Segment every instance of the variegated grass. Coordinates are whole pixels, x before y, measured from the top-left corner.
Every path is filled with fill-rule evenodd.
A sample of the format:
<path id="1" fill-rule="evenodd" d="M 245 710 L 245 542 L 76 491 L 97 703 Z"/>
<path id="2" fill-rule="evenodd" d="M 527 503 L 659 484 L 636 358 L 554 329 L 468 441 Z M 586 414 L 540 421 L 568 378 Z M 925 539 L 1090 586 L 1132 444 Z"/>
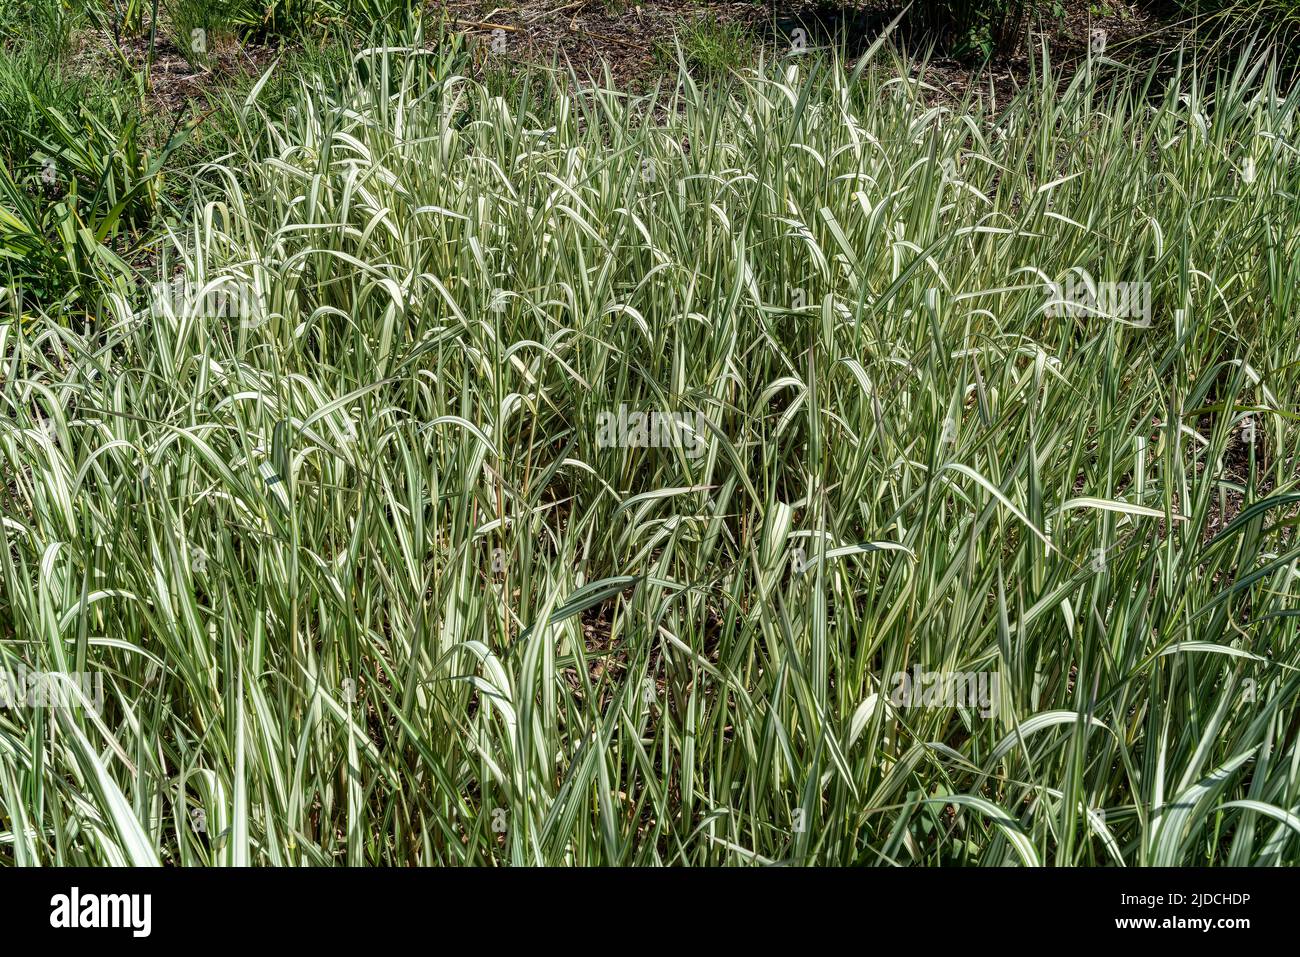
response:
<path id="1" fill-rule="evenodd" d="M 870 62 L 778 61 L 711 88 L 685 74 L 644 99 L 560 77 L 545 96 L 493 97 L 444 54 L 382 47 L 357 54 L 366 71 L 306 84 L 286 118 L 263 117 L 250 96 L 236 155 L 202 173 L 191 221 L 176 225 L 159 276 L 176 284 L 141 306 L 119 293 L 101 325 L 68 329 L 56 315 L 0 328 L 2 507 L 0 661 L 106 676 L 106 709 L 0 711 L 0 856 L 15 863 L 347 864 L 1294 864 L 1300 861 L 1295 539 L 1300 218 L 1295 91 L 1280 89 L 1264 61 L 1206 76 L 1189 61 L 1134 74 L 1098 61 L 1068 80 L 1039 58 L 1033 82 L 1011 102 L 928 89 L 879 47 Z M 597 421 L 618 406 L 703 416 L 706 450 L 598 446 Z M 913 669 L 997 674 L 998 708 L 897 706 L 890 676 Z M 1072 275 L 1086 282 L 1151 283 L 1152 319 L 1054 314 L 1044 287 Z"/>

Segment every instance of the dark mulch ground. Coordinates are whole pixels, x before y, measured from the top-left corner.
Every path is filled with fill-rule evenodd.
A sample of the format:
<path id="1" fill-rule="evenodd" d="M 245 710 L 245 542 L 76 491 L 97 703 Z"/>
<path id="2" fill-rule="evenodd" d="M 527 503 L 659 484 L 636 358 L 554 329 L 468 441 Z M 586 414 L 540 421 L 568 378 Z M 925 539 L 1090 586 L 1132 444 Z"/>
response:
<path id="1" fill-rule="evenodd" d="M 632 90 L 648 88 L 673 67 L 674 36 L 701 24 L 732 29 L 753 52 L 769 57 L 790 55 L 794 31 L 803 29 L 811 47 L 840 47 L 850 56 L 860 55 L 888 26 L 902 6 L 890 0 L 848 0 L 842 4 L 818 0 L 639 0 L 528 0 L 519 4 L 494 0 L 431 0 L 428 12 L 471 40 L 480 70 L 558 65 L 571 67 L 580 79 L 600 79 L 606 69 L 619 87 Z M 1105 31 L 1107 55 L 1119 59 L 1144 56 L 1154 48 L 1176 43 L 1182 27 L 1168 16 L 1168 10 L 1129 0 L 1098 5 L 1086 0 L 1065 0 L 1062 14 L 1037 21 L 1016 53 L 995 55 L 988 63 L 953 56 L 946 37 L 935 38 L 901 24 L 892 37 L 918 53 L 932 47 L 928 60 L 916 59 L 916 75 L 944 93 L 959 96 L 975 84 L 1000 96 L 1013 90 L 1029 75 L 1029 45 L 1049 47 L 1054 65 L 1069 73 L 1073 63 L 1084 57 L 1097 31 Z M 217 40 L 202 58 L 188 57 L 161 33 L 152 51 L 148 93 L 151 107 L 161 115 L 201 112 L 213 94 L 233 78 L 255 76 L 273 63 L 278 51 L 270 45 Z M 74 63 L 77 69 L 105 72 L 142 68 L 151 59 L 148 37 L 116 38 L 104 32 L 82 34 Z"/>
<path id="2" fill-rule="evenodd" d="M 557 59 L 572 66 L 579 77 L 599 78 L 606 66 L 619 85 L 634 88 L 650 84 L 670 66 L 673 34 L 696 23 L 734 26 L 770 55 L 789 55 L 794 29 L 803 28 L 811 46 L 842 47 L 849 56 L 861 55 L 888 26 L 902 7 L 882 0 L 836 3 L 819 0 L 783 0 L 779 2 L 702 2 L 698 0 L 644 0 L 622 4 L 620 0 L 537 0 L 527 3 L 500 4 L 489 0 L 442 0 L 436 5 L 457 28 L 481 43 L 487 63 L 503 39 L 506 59 L 513 63 L 547 64 Z M 1031 26 L 1031 39 L 1014 53 L 997 55 L 987 64 L 949 55 L 949 38 L 939 37 L 925 67 L 926 79 L 958 94 L 978 77 L 981 86 L 1028 76 L 1028 43 L 1051 47 L 1053 62 L 1067 69 L 1086 54 L 1099 32 L 1104 33 L 1108 57 L 1140 56 L 1159 46 L 1176 42 L 1182 26 L 1145 4 L 1118 1 L 1103 5 L 1071 0 L 1063 5 L 1063 15 L 1045 18 Z M 913 31 L 910 37 L 901 24 L 893 36 L 920 52 L 936 39 Z M 504 31 L 493 51 L 494 30 Z"/>
<path id="3" fill-rule="evenodd" d="M 770 16 L 767 4 L 744 2 L 701 3 L 696 0 L 646 0 L 615 10 L 602 0 L 581 0 L 565 3 L 554 0 L 501 6 L 478 0 L 447 0 L 438 7 L 445 10 L 455 28 L 464 31 L 491 51 L 493 30 L 505 30 L 506 56 L 513 61 L 545 65 L 555 60 L 569 64 L 580 77 L 599 78 L 606 67 L 619 86 L 635 87 L 647 84 L 665 72 L 664 50 L 671 50 L 674 34 L 693 21 L 706 19 L 717 25 L 736 25 L 758 37 Z"/>
<path id="4" fill-rule="evenodd" d="M 115 36 L 104 30 L 88 30 L 78 35 L 70 66 L 73 71 L 105 77 L 117 74 L 134 73 L 146 78 L 148 109 L 156 115 L 168 117 L 187 113 L 195 100 L 208 101 L 213 93 L 234 80 L 260 75 L 274 62 L 278 51 L 264 44 L 236 42 L 228 38 L 214 38 L 212 47 L 201 57 L 186 57 L 166 34 L 160 33 L 151 44 L 149 36 Z"/>

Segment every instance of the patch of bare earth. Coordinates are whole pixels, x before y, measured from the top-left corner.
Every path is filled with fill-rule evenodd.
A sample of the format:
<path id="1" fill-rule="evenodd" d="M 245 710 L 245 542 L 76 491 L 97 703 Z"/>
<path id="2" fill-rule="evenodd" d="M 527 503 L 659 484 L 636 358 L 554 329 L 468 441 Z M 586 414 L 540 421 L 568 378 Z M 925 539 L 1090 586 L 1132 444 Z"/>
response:
<path id="1" fill-rule="evenodd" d="M 701 24 L 738 28 L 768 54 L 792 54 L 795 31 L 802 29 L 808 48 L 842 48 L 850 56 L 860 55 L 885 31 L 903 7 L 897 3 L 869 1 L 834 3 L 793 0 L 707 3 L 700 0 L 535 0 L 523 3 L 496 3 L 491 0 L 438 0 L 429 8 L 476 42 L 485 63 L 495 54 L 514 65 L 571 65 L 580 78 L 601 79 L 606 69 L 618 86 L 635 89 L 649 85 L 672 65 L 664 55 L 682 29 Z M 914 63 L 915 75 L 955 99 L 969 89 L 1009 96 L 1030 76 L 1030 50 L 1051 49 L 1053 66 L 1069 74 L 1100 44 L 1106 55 L 1120 60 L 1144 56 L 1155 46 L 1175 42 L 1182 27 L 1151 12 L 1146 4 L 1127 2 L 1098 5 L 1071 0 L 1057 13 L 1028 23 L 1025 39 L 1014 52 L 994 55 L 987 63 L 946 55 L 952 38 L 933 38 L 900 24 L 893 37 L 919 54 L 932 49 L 933 55 Z"/>
<path id="2" fill-rule="evenodd" d="M 212 38 L 212 44 L 201 54 L 184 55 L 165 34 L 151 40 L 147 30 L 138 36 L 126 35 L 116 36 L 107 30 L 87 30 L 78 36 L 70 65 L 72 70 L 83 75 L 106 77 L 119 72 L 144 78 L 146 109 L 158 116 L 181 117 L 210 101 L 217 92 L 229 86 L 232 81 L 260 74 L 270 66 L 277 53 L 272 47 L 238 42 L 231 38 Z"/>
<path id="3" fill-rule="evenodd" d="M 746 2 L 701 3 L 696 0 L 645 0 L 639 3 L 598 0 L 585 0 L 495 4 L 481 0 L 447 0 L 434 7 L 445 14 L 452 28 L 470 35 L 486 55 L 504 55 L 506 62 L 571 65 L 578 77 L 600 79 L 607 69 L 617 85 L 633 89 L 664 73 L 663 48 L 671 49 L 674 34 L 697 20 L 720 25 L 737 25 L 758 32 L 769 8 L 766 4 Z"/>

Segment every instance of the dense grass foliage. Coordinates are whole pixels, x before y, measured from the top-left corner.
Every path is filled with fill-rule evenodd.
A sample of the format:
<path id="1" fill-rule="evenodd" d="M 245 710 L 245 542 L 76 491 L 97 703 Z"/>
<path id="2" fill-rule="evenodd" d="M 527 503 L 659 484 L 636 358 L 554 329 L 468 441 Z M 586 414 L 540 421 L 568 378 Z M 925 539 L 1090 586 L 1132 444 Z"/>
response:
<path id="1" fill-rule="evenodd" d="M 236 154 L 207 170 L 192 221 L 173 232 L 148 309 L 115 292 L 108 320 L 70 325 L 56 311 L 0 326 L 0 664 L 103 677 L 103 708 L 0 709 L 0 857 L 23 863 L 1224 864 L 1300 862 L 1296 502 L 1300 216 L 1295 94 L 1247 60 L 1235 75 L 1131 74 L 1092 64 L 1067 83 L 1043 70 L 1014 102 L 944 100 L 891 66 L 772 65 L 707 91 L 684 75 L 648 100 L 562 82 L 507 102 L 467 79 L 444 54 L 371 49 L 343 76 L 308 85 L 282 120 L 246 111 Z M 1150 282 L 1150 318 L 1060 307 L 1047 282 Z M 991 705 L 896 698 L 894 675 L 911 671 L 981 673 L 1000 689 Z M 601 441 L 619 407 L 695 423 L 668 448 Z"/>

